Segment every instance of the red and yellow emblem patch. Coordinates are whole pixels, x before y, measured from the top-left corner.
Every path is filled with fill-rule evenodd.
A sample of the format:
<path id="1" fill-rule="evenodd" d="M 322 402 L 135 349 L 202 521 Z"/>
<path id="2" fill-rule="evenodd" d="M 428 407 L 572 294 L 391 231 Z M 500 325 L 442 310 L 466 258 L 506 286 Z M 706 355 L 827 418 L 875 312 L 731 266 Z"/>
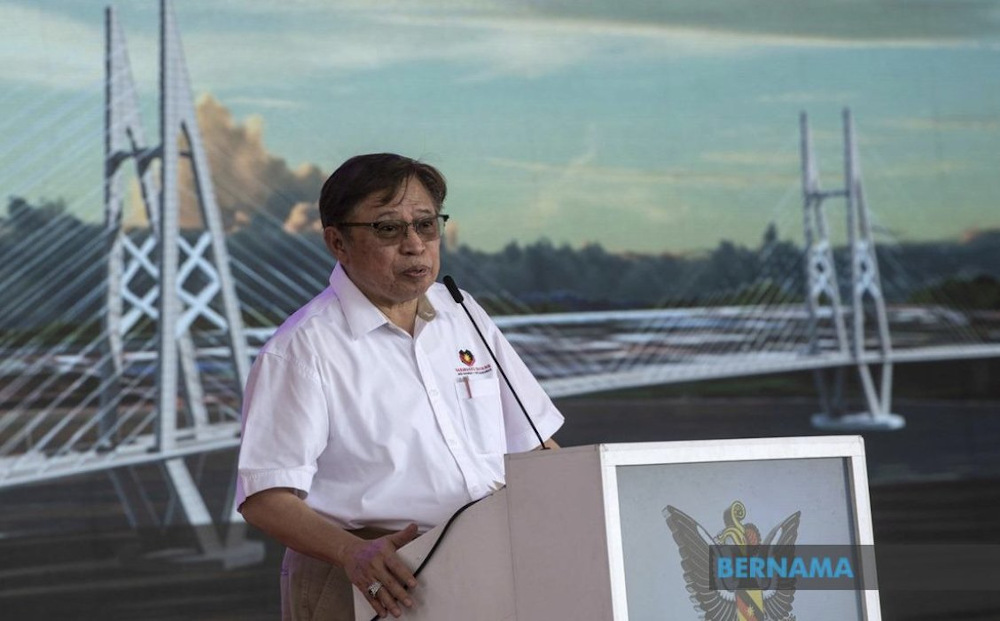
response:
<path id="1" fill-rule="evenodd" d="M 475 362 L 475 358 L 471 351 L 467 350 L 459 350 L 459 358 L 461 362 L 467 366 L 472 366 Z"/>

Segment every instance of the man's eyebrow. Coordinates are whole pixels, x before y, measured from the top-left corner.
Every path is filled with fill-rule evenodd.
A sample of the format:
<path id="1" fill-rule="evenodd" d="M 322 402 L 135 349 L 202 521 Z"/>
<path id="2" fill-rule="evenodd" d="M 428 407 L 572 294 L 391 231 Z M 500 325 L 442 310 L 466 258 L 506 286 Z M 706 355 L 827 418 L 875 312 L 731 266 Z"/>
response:
<path id="1" fill-rule="evenodd" d="M 373 217 L 378 217 L 386 215 L 399 214 L 401 205 L 397 203 L 395 204 L 389 204 L 376 207 L 376 211 Z M 432 207 L 421 206 L 416 209 L 416 213 L 420 214 L 424 213 L 429 214 L 435 214 L 439 212 Z"/>
<path id="2" fill-rule="evenodd" d="M 395 213 L 399 211 L 399 203 L 388 203 L 386 204 L 378 205 L 374 206 L 375 215 L 378 216 L 382 215 Z"/>

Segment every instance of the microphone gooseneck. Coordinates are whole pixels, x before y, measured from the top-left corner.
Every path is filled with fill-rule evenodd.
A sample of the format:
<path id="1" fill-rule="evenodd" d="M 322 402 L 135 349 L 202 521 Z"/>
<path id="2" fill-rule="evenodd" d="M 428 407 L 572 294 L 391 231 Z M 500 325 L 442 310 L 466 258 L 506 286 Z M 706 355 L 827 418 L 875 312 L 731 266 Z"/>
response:
<path id="1" fill-rule="evenodd" d="M 457 304 L 463 304 L 464 298 L 462 294 L 454 280 L 449 274 L 443 277 L 443 283 Z"/>
<path id="2" fill-rule="evenodd" d="M 479 327 L 464 302 L 464 297 L 458 287 L 454 280 L 450 275 L 443 276 L 443 283 L 456 303 L 462 307 L 476 331 L 480 339 L 486 348 L 490 356 L 511 392 L 539 442 L 540 446 L 543 450 L 549 450 L 523 404 L 490 346 Z"/>

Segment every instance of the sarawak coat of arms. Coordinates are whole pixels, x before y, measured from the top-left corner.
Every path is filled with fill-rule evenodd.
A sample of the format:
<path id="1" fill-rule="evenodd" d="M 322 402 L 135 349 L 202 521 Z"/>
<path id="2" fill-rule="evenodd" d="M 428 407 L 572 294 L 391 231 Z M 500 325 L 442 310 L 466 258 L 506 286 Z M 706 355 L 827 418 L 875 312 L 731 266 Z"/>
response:
<path id="1" fill-rule="evenodd" d="M 795 578 L 777 578 L 772 581 L 758 581 L 746 588 L 729 589 L 720 585 L 713 586 L 711 571 L 710 550 L 712 546 L 733 546 L 743 550 L 752 548 L 768 550 L 771 546 L 786 549 L 795 545 L 801 512 L 796 512 L 771 529 L 762 541 L 760 530 L 755 524 L 746 521 L 746 506 L 736 499 L 723 514 L 724 528 L 713 535 L 693 518 L 676 507 L 668 506 L 662 511 L 679 550 L 684 577 L 691 601 L 704 621 L 794 621 L 792 606 L 795 594 Z"/>

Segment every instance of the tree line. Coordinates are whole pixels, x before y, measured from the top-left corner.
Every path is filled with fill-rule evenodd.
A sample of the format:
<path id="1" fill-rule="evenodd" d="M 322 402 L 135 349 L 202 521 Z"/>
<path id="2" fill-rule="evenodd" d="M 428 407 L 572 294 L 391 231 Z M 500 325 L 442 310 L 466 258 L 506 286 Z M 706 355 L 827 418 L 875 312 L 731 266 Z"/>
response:
<path id="1" fill-rule="evenodd" d="M 499 251 L 487 252 L 464 246 L 442 250 L 442 274 L 449 273 L 494 313 L 517 313 L 715 305 L 795 303 L 803 301 L 805 278 L 802 249 L 770 226 L 764 231 L 758 244 L 749 246 L 723 240 L 712 250 L 688 255 L 609 252 L 597 243 L 576 248 L 543 239 L 529 243 L 511 242 Z M 15 196 L 9 199 L 6 218 L 0 216 L 0 330 L 7 332 L 64 329 L 66 324 L 100 321 L 105 304 L 106 254 L 110 241 L 102 224 L 84 222 L 66 211 L 63 201 L 39 201 L 36 205 Z M 227 238 L 234 274 L 248 325 L 275 324 L 322 289 L 334 264 L 317 234 L 289 234 L 272 221 L 260 217 Z M 884 291 L 889 303 L 951 303 L 963 309 L 988 308 L 1000 310 L 1000 231 L 991 231 L 962 242 L 940 241 L 878 246 L 877 250 Z M 845 248 L 837 248 L 834 259 L 842 287 L 847 287 L 848 257 Z M 139 244 L 149 232 L 144 229 L 127 233 Z M 152 286 L 150 278 L 140 279 L 139 287 Z"/>

